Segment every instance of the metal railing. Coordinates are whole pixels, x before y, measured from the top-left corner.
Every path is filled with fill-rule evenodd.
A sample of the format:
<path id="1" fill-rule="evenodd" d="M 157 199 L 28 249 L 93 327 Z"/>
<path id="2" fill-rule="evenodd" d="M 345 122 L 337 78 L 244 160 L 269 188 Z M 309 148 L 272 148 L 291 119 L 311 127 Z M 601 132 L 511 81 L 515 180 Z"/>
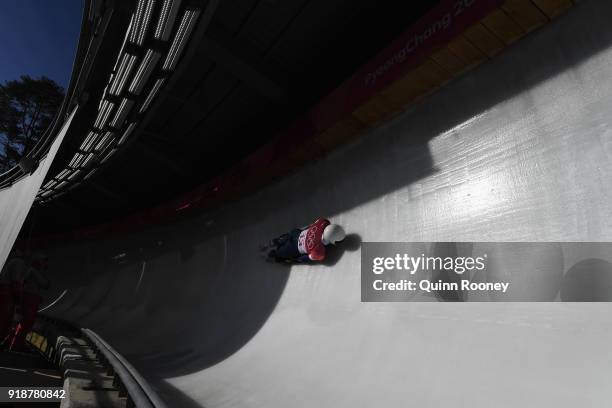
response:
<path id="1" fill-rule="evenodd" d="M 118 387 L 120 391 L 120 397 L 123 392 L 127 398 L 127 407 L 150 408 L 167 408 L 166 404 L 162 401 L 148 383 L 128 361 L 115 350 L 98 335 L 90 329 L 82 328 L 81 331 L 96 353 L 105 365 L 109 376 L 114 376 L 113 385 Z"/>

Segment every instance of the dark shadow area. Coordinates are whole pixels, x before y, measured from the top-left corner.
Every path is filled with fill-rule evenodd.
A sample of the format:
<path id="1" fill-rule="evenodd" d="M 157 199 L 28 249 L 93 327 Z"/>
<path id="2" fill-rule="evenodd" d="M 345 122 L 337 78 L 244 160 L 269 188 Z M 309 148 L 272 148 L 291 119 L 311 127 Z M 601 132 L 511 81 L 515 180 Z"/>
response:
<path id="1" fill-rule="evenodd" d="M 326 258 L 320 263 L 328 267 L 334 266 L 342 257 L 346 251 L 353 252 L 359 250 L 361 246 L 362 240 L 361 235 L 354 233 L 350 233 L 352 234 L 348 234 L 343 242 L 339 244 L 334 246 L 330 246 L 326 248 Z"/>
<path id="2" fill-rule="evenodd" d="M 568 270 L 564 276 L 561 291 L 561 300 L 571 302 L 608 302 L 612 301 L 612 263 L 605 260 L 595 258 L 591 258 L 578 262 Z"/>
<path id="3" fill-rule="evenodd" d="M 10 352 L 2 351 L 0 354 L 0 387 L 20 387 L 24 388 L 41 387 L 45 388 L 52 387 L 62 387 L 63 381 L 61 372 L 56 368 L 51 365 L 41 356 L 35 353 L 19 352 Z M 20 408 L 35 407 L 59 407 L 59 402 L 25 402 L 13 399 L 12 402 L 0 403 L 0 407 L 16 407 Z M 4 397 L 9 396 L 5 393 Z"/>
<path id="4" fill-rule="evenodd" d="M 18 352 L 0 351 L 0 366 L 5 367 L 31 368 L 44 369 L 51 369 L 54 367 L 38 354 L 23 352 Z"/>
<path id="5" fill-rule="evenodd" d="M 160 376 L 173 377 L 199 371 L 219 363 L 237 352 L 256 335 L 272 313 L 281 294 L 291 269 L 284 265 L 274 265 L 266 272 L 269 276 L 261 287 L 247 287 L 237 288 L 237 293 L 217 287 L 217 293 L 214 298 L 203 299 L 203 304 L 191 311 L 184 313 L 178 321 L 176 331 L 169 332 L 167 323 L 163 331 L 151 332 L 157 342 L 175 345 L 167 351 L 149 357 L 135 353 L 126 354 L 126 358 L 144 368 L 143 372 L 155 372 Z"/>
<path id="6" fill-rule="evenodd" d="M 242 254 L 225 255 L 223 252 L 234 249 L 225 247 L 222 240 L 204 255 L 201 248 L 211 237 L 206 230 L 193 223 L 183 223 L 161 227 L 138 234 L 97 242 L 89 260 L 96 267 L 91 271 L 84 271 L 79 280 L 83 282 L 91 275 L 101 287 L 96 286 L 77 296 L 78 302 L 69 301 L 68 308 L 61 309 L 61 317 L 68 316 L 77 324 L 94 328 L 121 352 L 121 342 L 134 335 L 154 338 L 155 344 L 173 344 L 172 348 L 155 352 L 126 352 L 126 357 L 140 366 L 164 376 L 177 376 L 200 370 L 220 362 L 237 351 L 255 335 L 273 311 L 283 291 L 290 272 L 290 266 L 267 263 L 258 257 L 250 268 L 237 268 L 232 265 L 237 259 L 225 260 L 225 256 L 251 257 L 257 250 L 256 245 L 241 248 Z M 148 297 L 145 313 L 151 318 L 149 327 L 142 327 L 143 322 L 130 322 L 122 313 L 110 321 L 107 312 L 99 313 L 101 307 L 116 305 L 128 311 L 135 306 L 134 292 L 124 287 L 126 282 L 137 285 L 140 272 L 143 272 L 141 292 Z M 160 326 L 155 323 L 157 314 L 165 312 L 168 307 L 178 308 L 174 318 Z M 143 329 L 134 334 L 134 323 Z M 63 271 L 74 268 L 74 266 L 61 265 Z M 81 311 L 71 309 L 83 305 L 87 308 Z M 191 288 L 192 292 L 187 294 L 183 285 Z M 167 266 L 155 266 L 160 262 Z M 54 310 L 50 309 L 48 314 L 53 315 Z M 116 254 L 124 254 L 119 259 Z"/>
<path id="7" fill-rule="evenodd" d="M 0 383 L 3 386 L 18 386 L 25 387 L 29 386 L 42 387 L 46 386 L 53 387 L 57 387 L 61 386 L 62 382 L 61 374 L 57 370 L 41 368 L 32 368 L 8 367 L 0 366 Z"/>

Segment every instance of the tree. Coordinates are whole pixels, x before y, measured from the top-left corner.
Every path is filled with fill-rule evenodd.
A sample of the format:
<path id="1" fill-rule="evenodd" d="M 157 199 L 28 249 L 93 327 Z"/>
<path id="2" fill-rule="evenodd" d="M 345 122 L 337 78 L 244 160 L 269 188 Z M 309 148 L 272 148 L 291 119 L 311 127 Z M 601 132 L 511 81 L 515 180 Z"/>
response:
<path id="1" fill-rule="evenodd" d="M 0 172 L 4 172 L 17 164 L 21 158 L 29 152 L 36 144 L 52 121 L 61 104 L 64 97 L 64 89 L 52 80 L 44 76 L 37 79 L 24 75 L 19 80 L 7 81 L 0 88 Z"/>

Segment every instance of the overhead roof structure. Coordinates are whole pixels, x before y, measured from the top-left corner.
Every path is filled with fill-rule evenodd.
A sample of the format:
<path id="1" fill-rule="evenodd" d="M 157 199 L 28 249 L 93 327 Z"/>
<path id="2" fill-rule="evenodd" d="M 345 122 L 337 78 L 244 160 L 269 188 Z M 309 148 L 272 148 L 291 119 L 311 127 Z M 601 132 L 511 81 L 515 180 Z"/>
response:
<path id="1" fill-rule="evenodd" d="M 159 203 L 217 176 L 279 133 L 437 2 L 431 0 L 406 3 L 390 2 L 385 7 L 366 1 L 344 1 L 295 0 L 279 2 L 256 0 L 235 2 L 179 0 L 142 0 L 127 2 L 96 0 L 87 3 L 87 23 L 95 33 L 87 50 L 88 84 L 72 95 L 73 102 L 81 105 L 46 181 L 38 195 L 37 230 L 57 231 L 109 220 Z"/>

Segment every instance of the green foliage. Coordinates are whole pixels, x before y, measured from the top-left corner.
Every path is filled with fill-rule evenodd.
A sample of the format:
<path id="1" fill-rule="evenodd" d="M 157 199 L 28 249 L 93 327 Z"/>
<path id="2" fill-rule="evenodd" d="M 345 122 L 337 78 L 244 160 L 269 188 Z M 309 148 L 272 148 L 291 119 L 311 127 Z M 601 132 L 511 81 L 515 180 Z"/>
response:
<path id="1" fill-rule="evenodd" d="M 19 80 L 7 81 L 0 88 L 0 172 L 4 172 L 17 164 L 22 156 L 34 147 L 46 130 L 60 106 L 64 96 L 64 89 L 52 80 L 43 76 L 37 79 L 22 75 Z"/>

